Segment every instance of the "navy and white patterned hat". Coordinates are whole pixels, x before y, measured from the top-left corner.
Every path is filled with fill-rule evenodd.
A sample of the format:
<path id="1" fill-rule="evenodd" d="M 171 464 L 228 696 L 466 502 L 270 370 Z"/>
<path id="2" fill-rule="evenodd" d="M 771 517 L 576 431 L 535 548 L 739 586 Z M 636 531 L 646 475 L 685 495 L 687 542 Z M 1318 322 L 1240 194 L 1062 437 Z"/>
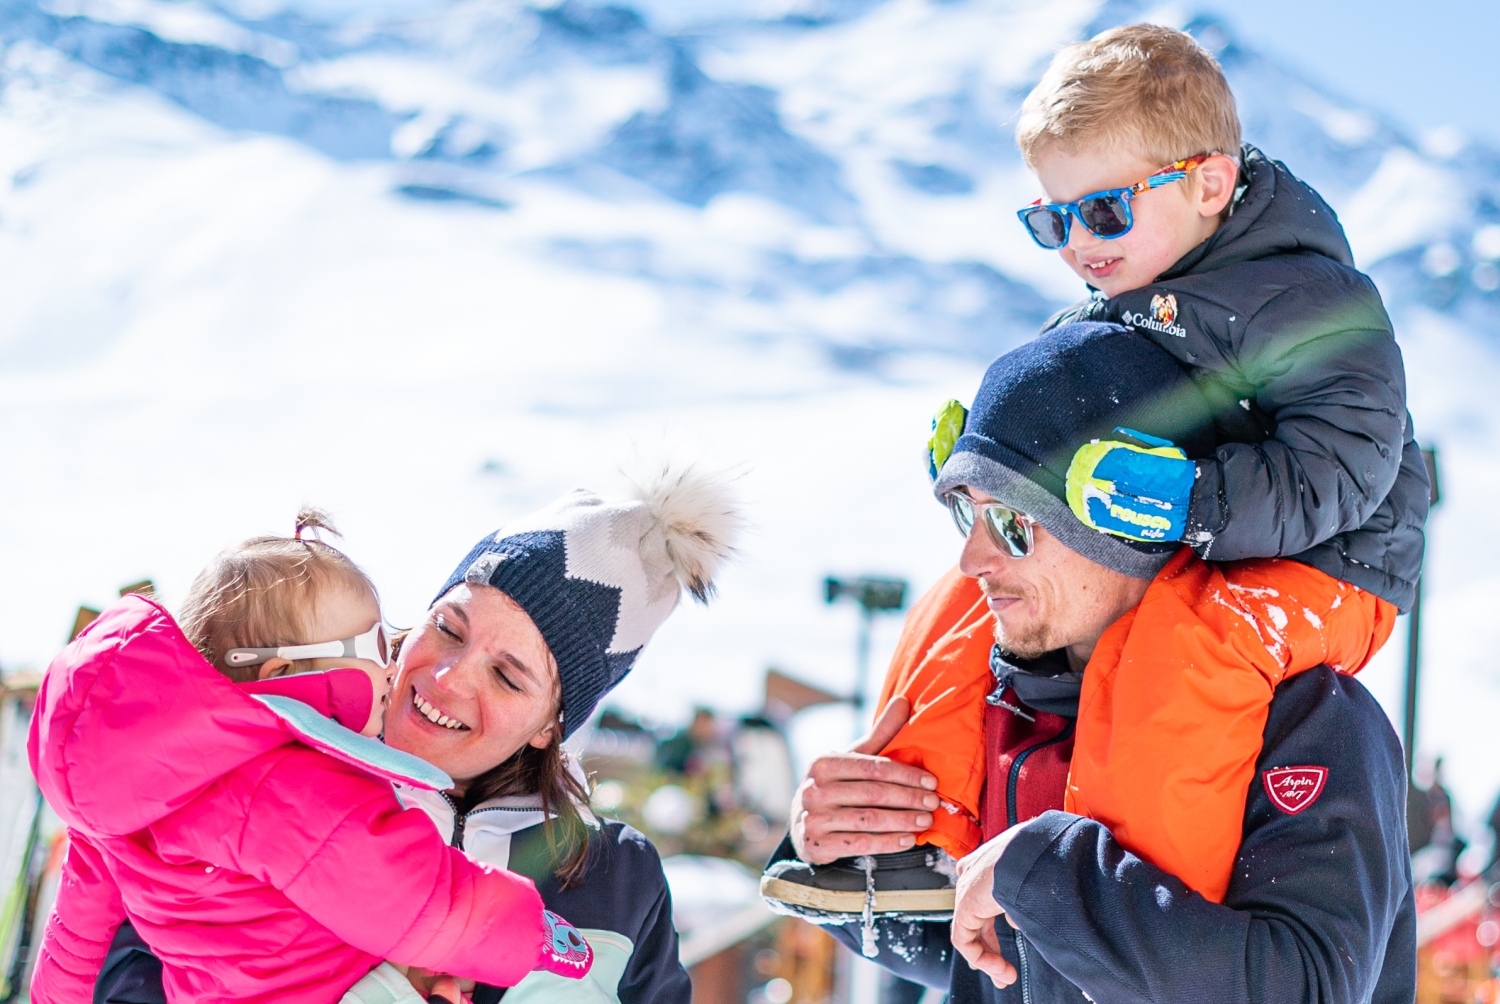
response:
<path id="1" fill-rule="evenodd" d="M 643 646 L 677 606 L 683 588 L 704 604 L 714 595 L 713 575 L 733 552 L 733 540 L 744 523 L 724 478 L 694 470 L 666 468 L 647 484 L 636 484 L 631 498 L 610 501 L 582 488 L 484 538 L 462 560 L 438 593 L 434 603 L 460 582 L 486 584 L 504 591 L 526 611 L 541 632 L 558 665 L 562 694 L 562 720 L 565 739 L 587 720 L 599 700 L 628 674 Z"/>

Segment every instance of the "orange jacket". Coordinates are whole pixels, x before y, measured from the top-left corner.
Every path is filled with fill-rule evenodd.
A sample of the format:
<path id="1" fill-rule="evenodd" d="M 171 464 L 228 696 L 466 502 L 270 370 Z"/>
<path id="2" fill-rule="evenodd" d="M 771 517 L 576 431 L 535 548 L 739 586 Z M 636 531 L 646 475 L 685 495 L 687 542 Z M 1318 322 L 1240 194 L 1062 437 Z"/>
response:
<path id="1" fill-rule="evenodd" d="M 906 696 L 911 705 L 911 717 L 881 753 L 895 760 L 923 768 L 936 776 L 942 807 L 934 815 L 934 826 L 919 836 L 919 841 L 939 846 L 958 859 L 982 843 L 978 818 L 984 778 L 983 757 L 984 744 L 983 719 L 984 699 L 994 684 L 988 662 L 994 639 L 994 620 L 976 580 L 951 569 L 917 601 L 907 616 L 877 706 L 883 708 L 894 695 Z"/>
<path id="2" fill-rule="evenodd" d="M 1246 797 L 1254 772 L 1273 689 L 1286 677 L 1322 664 L 1350 675 L 1362 668 L 1388 638 L 1396 618 L 1393 605 L 1304 564 L 1280 558 L 1210 565 L 1183 548 L 1150 584 L 1141 602 L 1103 634 L 1084 673 L 1075 746 L 1064 807 L 1104 823 L 1124 846 L 1216 901 L 1223 898 L 1241 834 Z M 921 766 L 936 775 L 944 808 L 921 839 L 960 857 L 979 845 L 977 817 L 983 781 L 983 698 L 994 685 L 988 662 L 993 623 L 975 582 L 952 570 L 919 601 L 908 618 L 880 702 L 900 693 L 912 702 L 913 716 L 884 751 L 891 758 Z"/>

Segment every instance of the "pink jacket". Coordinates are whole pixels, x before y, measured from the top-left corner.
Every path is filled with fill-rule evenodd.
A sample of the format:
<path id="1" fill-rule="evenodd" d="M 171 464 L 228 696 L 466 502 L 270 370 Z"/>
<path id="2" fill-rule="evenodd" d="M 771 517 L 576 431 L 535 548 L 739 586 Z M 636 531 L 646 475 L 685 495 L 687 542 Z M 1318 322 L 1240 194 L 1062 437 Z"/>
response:
<path id="1" fill-rule="evenodd" d="M 36 1004 L 88 1003 L 110 940 L 126 916 L 162 960 L 167 1000 L 203 1004 L 222 1001 L 330 1004 L 384 958 L 497 984 L 512 986 L 545 959 L 543 905 L 530 879 L 474 862 L 443 842 L 421 810 L 403 810 L 389 783 L 367 769 L 311 748 L 266 704 L 240 691 L 199 656 L 164 608 L 131 595 L 101 616 L 50 665 L 39 694 L 28 743 L 31 766 L 44 795 L 72 831 L 55 910 L 47 925 L 31 993 Z"/>

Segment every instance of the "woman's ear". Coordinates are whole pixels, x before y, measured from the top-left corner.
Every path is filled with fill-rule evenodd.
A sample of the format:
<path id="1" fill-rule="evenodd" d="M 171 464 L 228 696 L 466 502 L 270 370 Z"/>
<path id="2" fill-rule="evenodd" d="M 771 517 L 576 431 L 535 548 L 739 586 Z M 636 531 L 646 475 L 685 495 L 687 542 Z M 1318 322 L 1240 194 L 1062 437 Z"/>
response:
<path id="1" fill-rule="evenodd" d="M 558 734 L 558 731 L 561 727 L 559 723 L 552 723 L 533 736 L 529 741 L 530 746 L 540 749 L 546 749 L 554 740 L 554 736 Z"/>
<path id="2" fill-rule="evenodd" d="M 1203 161 L 1196 171 L 1198 178 L 1198 203 L 1197 210 L 1204 218 L 1218 216 L 1226 209 L 1233 197 L 1239 174 L 1239 165 L 1235 158 L 1217 153 Z"/>
<path id="3" fill-rule="evenodd" d="M 293 665 L 290 659 L 274 657 L 259 665 L 257 679 L 264 680 L 283 675 L 286 669 Z"/>

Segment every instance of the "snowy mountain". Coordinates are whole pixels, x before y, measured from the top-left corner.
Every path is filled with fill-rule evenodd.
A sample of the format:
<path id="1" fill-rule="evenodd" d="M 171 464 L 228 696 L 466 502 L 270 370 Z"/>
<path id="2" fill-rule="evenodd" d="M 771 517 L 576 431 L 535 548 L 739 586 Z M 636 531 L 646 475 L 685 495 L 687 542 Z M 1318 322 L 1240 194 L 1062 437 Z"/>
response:
<path id="1" fill-rule="evenodd" d="M 577 482 L 604 486 L 622 459 L 694 452 L 739 467 L 757 530 L 715 609 L 674 618 L 617 698 L 635 710 L 672 718 L 696 702 L 750 708 L 769 663 L 843 689 L 852 680 L 853 612 L 821 605 L 817 587 L 824 573 L 893 572 L 925 587 L 956 555 L 956 536 L 928 494 L 919 456 L 929 414 L 944 397 L 969 398 L 985 363 L 1083 291 L 1073 275 L 1027 240 L 1012 212 L 1037 194 L 1009 132 L 1019 104 L 1056 46 L 1120 22 L 1174 18 L 1122 0 L 652 0 L 635 7 L 579 2 L 0 0 L 0 389 L 0 664 L 43 664 L 65 634 L 75 602 L 106 602 L 116 586 L 151 574 L 174 603 L 209 554 L 238 535 L 285 529 L 297 503 L 316 500 L 343 518 L 351 552 L 377 575 L 393 622 L 413 621 L 452 562 L 482 533 Z M 1500 772 L 1482 744 L 1499 712 L 1496 536 L 1489 528 L 1500 360 L 1500 154 L 1446 133 L 1407 137 L 1378 114 L 1235 42 L 1232 25 L 1200 18 L 1186 25 L 1220 56 L 1239 97 L 1247 136 L 1319 188 L 1336 208 L 1400 325 L 1418 434 L 1442 448 L 1444 502 L 1434 518 L 1427 590 L 1424 747 L 1444 752 L 1466 810 L 1488 809 Z M 1397 714 L 1401 646 L 1394 642 L 1365 680 Z M 846 712 L 807 723 L 808 738 L 848 729 Z"/>

